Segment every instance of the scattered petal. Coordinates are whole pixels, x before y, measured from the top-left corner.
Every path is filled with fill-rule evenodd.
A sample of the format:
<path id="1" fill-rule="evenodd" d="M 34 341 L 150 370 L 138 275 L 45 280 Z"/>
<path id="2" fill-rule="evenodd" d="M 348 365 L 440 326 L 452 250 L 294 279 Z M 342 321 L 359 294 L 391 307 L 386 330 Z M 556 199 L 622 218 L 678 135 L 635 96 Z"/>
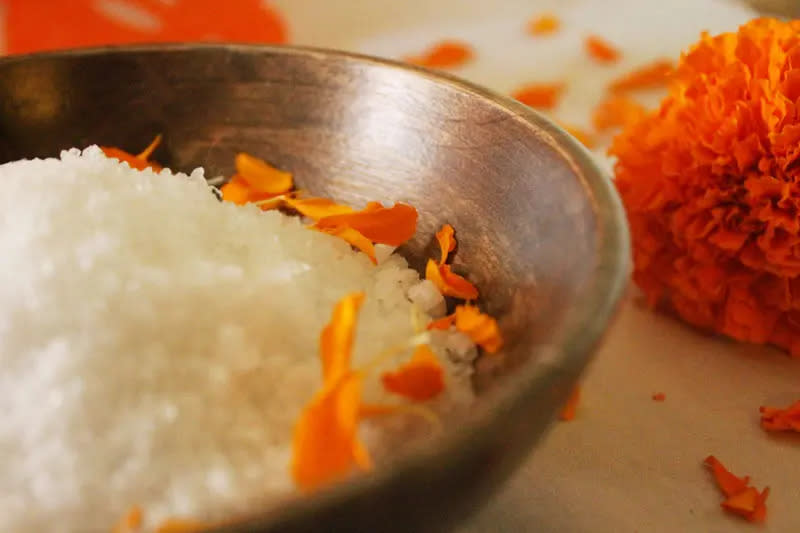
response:
<path id="1" fill-rule="evenodd" d="M 533 35 L 548 35 L 556 32 L 559 30 L 561 23 L 558 17 L 550 13 L 546 13 L 535 17 L 528 22 L 528 32 Z"/>
<path id="2" fill-rule="evenodd" d="M 476 287 L 466 279 L 459 275 L 452 272 L 450 265 L 438 265 L 433 259 L 429 259 L 426 268 L 426 278 L 434 284 L 443 295 L 466 300 L 474 300 L 478 298 L 479 293 Z"/>
<path id="3" fill-rule="evenodd" d="M 107 157 L 117 159 L 122 162 L 126 162 L 132 169 L 141 170 L 148 168 L 158 172 L 163 168 L 157 163 L 148 161 L 149 157 L 161 142 L 162 137 L 159 133 L 145 150 L 138 155 L 134 155 L 130 153 L 115 147 L 100 147 L 103 152 Z"/>
<path id="4" fill-rule="evenodd" d="M 428 330 L 447 330 L 455 324 L 455 313 L 451 314 L 430 322 L 427 327 Z"/>
<path id="5" fill-rule="evenodd" d="M 758 501 L 759 493 L 754 487 L 746 487 L 745 489 L 728 497 L 721 505 L 725 509 L 745 517 L 749 516 L 755 511 Z"/>
<path id="6" fill-rule="evenodd" d="M 386 390 L 405 397 L 414 401 L 424 401 L 434 398 L 442 392 L 445 386 L 444 382 L 443 369 L 436 356 L 427 345 L 421 345 L 416 349 L 409 362 L 402 365 L 395 371 L 387 372 L 382 375 L 382 382 Z"/>
<path id="7" fill-rule="evenodd" d="M 415 233 L 418 215 L 415 208 L 406 204 L 398 203 L 391 207 L 385 207 L 377 203 L 370 203 L 366 208 L 360 211 L 324 217 L 317 221 L 314 227 L 323 230 L 346 227 L 354 229 L 372 242 L 394 246 L 400 246 L 413 237 Z"/>
<path id="8" fill-rule="evenodd" d="M 740 478 L 734 475 L 726 469 L 724 465 L 713 456 L 710 456 L 705 459 L 704 464 L 710 467 L 719 488 L 724 493 L 726 497 L 731 497 L 743 491 L 748 485 L 750 478 L 747 476 Z"/>
<path id="9" fill-rule="evenodd" d="M 615 93 L 622 93 L 635 90 L 657 88 L 666 86 L 674 74 L 675 70 L 673 62 L 667 59 L 659 59 L 641 66 L 633 70 L 614 80 L 609 86 L 609 90 Z"/>
<path id="10" fill-rule="evenodd" d="M 436 44 L 418 56 L 414 56 L 406 58 L 407 62 L 416 65 L 431 68 L 453 68 L 461 66 L 469 61 L 474 57 L 474 53 L 471 47 L 467 44 L 459 41 L 447 40 Z"/>
<path id="11" fill-rule="evenodd" d="M 786 408 L 760 407 L 761 419 L 761 427 L 768 431 L 793 431 L 800 432 L 800 400 Z"/>
<path id="12" fill-rule="evenodd" d="M 580 386 L 576 385 L 566 403 L 560 413 L 560 419 L 563 421 L 572 421 L 575 417 L 581 394 L 581 390 Z"/>
<path id="13" fill-rule="evenodd" d="M 336 215 L 348 214 L 354 211 L 351 207 L 341 204 L 337 204 L 331 200 L 326 198 L 289 198 L 284 201 L 285 205 L 296 211 L 302 215 L 315 221 L 317 221 L 323 218 Z"/>
<path id="14" fill-rule="evenodd" d="M 238 205 L 243 205 L 251 201 L 251 189 L 241 176 L 235 175 L 226 183 L 220 189 L 224 201 L 231 202 Z"/>
<path id="15" fill-rule="evenodd" d="M 457 243 L 454 237 L 454 230 L 452 226 L 446 223 L 436 234 L 436 238 L 439 244 L 441 252 L 441 256 L 439 264 L 442 265 L 446 263 L 448 256 L 455 248 Z"/>
<path id="16" fill-rule="evenodd" d="M 455 325 L 458 330 L 464 333 L 485 350 L 489 353 L 495 353 L 500 350 L 503 344 L 503 340 L 499 328 L 495 319 L 479 311 L 477 307 L 470 305 L 462 305 L 455 308 Z"/>
<path id="17" fill-rule="evenodd" d="M 235 159 L 235 167 L 238 175 L 256 192 L 271 195 L 276 195 L 283 194 L 291 190 L 293 186 L 293 179 L 291 173 L 282 171 L 277 169 L 260 159 L 245 153 L 238 153 Z"/>
<path id="18" fill-rule="evenodd" d="M 373 264 L 377 264 L 377 260 L 375 248 L 372 242 L 359 232 L 352 228 L 345 226 L 343 227 L 333 227 L 320 230 L 325 233 L 338 237 L 349 243 L 349 244 L 367 255 Z"/>
<path id="19" fill-rule="evenodd" d="M 358 292 L 347 295 L 336 304 L 330 321 L 323 330 L 320 336 L 320 355 L 322 363 L 324 385 L 330 385 L 339 381 L 349 370 L 359 311 L 365 297 L 364 293 Z"/>
<path id="20" fill-rule="evenodd" d="M 556 107 L 565 88 L 564 83 L 540 83 L 523 86 L 512 93 L 512 97 L 521 102 L 533 108 L 540 109 L 551 109 Z"/>
<path id="21" fill-rule="evenodd" d="M 599 62 L 606 63 L 611 63 L 616 61 L 620 58 L 620 53 L 615 47 L 599 36 L 591 35 L 585 39 L 585 45 L 587 52 L 591 57 Z"/>
<path id="22" fill-rule="evenodd" d="M 162 141 L 162 135 L 158 134 L 148 146 L 141 152 L 134 157 L 144 161 L 148 161 L 153 153 L 158 147 Z"/>
<path id="23" fill-rule="evenodd" d="M 665 394 L 661 392 L 652 395 L 652 400 L 658 402 L 664 402 L 666 398 Z"/>

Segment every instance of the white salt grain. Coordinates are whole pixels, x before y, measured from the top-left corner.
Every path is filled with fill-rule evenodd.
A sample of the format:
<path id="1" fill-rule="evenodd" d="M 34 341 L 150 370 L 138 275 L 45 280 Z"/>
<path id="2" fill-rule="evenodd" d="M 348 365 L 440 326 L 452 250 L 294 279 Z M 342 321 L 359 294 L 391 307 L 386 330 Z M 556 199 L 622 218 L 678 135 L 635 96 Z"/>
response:
<path id="1" fill-rule="evenodd" d="M 294 491 L 288 469 L 293 421 L 320 383 L 318 336 L 337 300 L 351 291 L 364 291 L 367 295 L 359 321 L 354 358 L 355 366 L 414 335 L 410 297 L 429 313 L 440 315 L 443 302 L 399 256 L 384 253 L 377 268 L 339 239 L 306 229 L 300 221 L 272 212 L 218 202 L 206 184 L 201 169 L 187 175 L 133 170 L 92 148 L 62 153 L 61 159 L 22 161 L 0 166 L 0 359 L 0 532 L 28 533 L 106 531 L 133 503 L 143 507 L 150 525 L 172 515 L 212 520 L 281 499 Z M 468 361 L 459 367 L 434 343 L 447 367 L 449 390 L 435 405 L 450 408 L 471 400 Z M 469 360 L 474 352 L 459 344 L 460 361 Z M 380 447 L 381 438 L 367 444 Z"/>

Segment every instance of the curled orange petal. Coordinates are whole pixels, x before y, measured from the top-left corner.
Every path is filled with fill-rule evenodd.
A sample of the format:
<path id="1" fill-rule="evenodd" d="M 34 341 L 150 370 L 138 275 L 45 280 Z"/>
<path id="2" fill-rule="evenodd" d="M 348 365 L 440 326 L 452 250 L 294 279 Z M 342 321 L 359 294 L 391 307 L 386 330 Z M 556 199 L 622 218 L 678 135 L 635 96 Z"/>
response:
<path id="1" fill-rule="evenodd" d="M 139 154 L 135 155 L 115 147 L 100 147 L 104 154 L 108 157 L 118 159 L 119 161 L 128 163 L 132 169 L 141 170 L 150 168 L 157 172 L 163 169 L 158 163 L 148 161 L 151 154 L 158 146 L 163 138 L 159 133 L 146 149 Z"/>
<path id="2" fill-rule="evenodd" d="M 570 421 L 574 419 L 576 414 L 577 408 L 580 401 L 581 391 L 580 386 L 576 385 L 573 389 L 566 403 L 560 413 L 560 419 L 563 421 Z"/>
<path id="3" fill-rule="evenodd" d="M 565 87 L 563 83 L 538 83 L 524 86 L 518 89 L 512 93 L 512 97 L 521 102 L 531 107 L 538 109 L 552 109 L 557 105 Z"/>
<path id="4" fill-rule="evenodd" d="M 761 415 L 761 427 L 768 431 L 793 431 L 800 432 L 800 400 L 785 408 L 778 408 L 761 406 L 759 410 Z"/>
<path id="5" fill-rule="evenodd" d="M 324 485 L 344 478 L 356 468 L 366 470 L 371 467 L 371 462 L 367 451 L 359 439 L 357 433 L 360 414 L 361 392 L 363 375 L 351 372 L 340 379 L 332 386 L 322 390 L 303 411 L 295 427 L 293 438 L 291 471 L 295 483 L 303 490 L 312 490 Z"/>
<path id="6" fill-rule="evenodd" d="M 112 533 L 136 533 L 142 524 L 142 519 L 143 515 L 142 510 L 139 506 L 133 506 L 128 511 L 112 529 Z"/>
<path id="7" fill-rule="evenodd" d="M 241 176 L 235 175 L 226 183 L 220 188 L 223 200 L 239 205 L 243 205 L 251 201 L 251 191 L 248 185 Z"/>
<path id="8" fill-rule="evenodd" d="M 325 198 L 289 198 L 284 201 L 285 205 L 298 212 L 302 215 L 315 221 L 317 221 L 323 218 L 335 215 L 348 214 L 354 211 L 351 207 L 333 202 L 332 200 Z"/>
<path id="9" fill-rule="evenodd" d="M 629 91 L 641 89 L 648 89 L 662 87 L 666 85 L 674 74 L 675 69 L 672 61 L 667 59 L 659 59 L 641 66 L 633 70 L 614 80 L 609 86 L 609 90 L 616 93 L 623 93 Z"/>
<path id="10" fill-rule="evenodd" d="M 477 307 L 469 305 L 456 306 L 455 313 L 455 325 L 458 330 L 464 333 L 485 350 L 490 353 L 495 353 L 503 346 L 503 340 L 499 328 L 495 319 L 479 311 Z"/>
<path id="11" fill-rule="evenodd" d="M 335 305 L 330 321 L 323 330 L 320 336 L 320 354 L 322 362 L 323 380 L 326 385 L 331 385 L 343 377 L 350 369 L 350 363 L 359 311 L 365 297 L 363 293 L 359 292 L 347 295 Z"/>
<path id="12" fill-rule="evenodd" d="M 747 476 L 740 478 L 734 475 L 717 459 L 712 455 L 705 459 L 704 464 L 710 467 L 719 488 L 724 493 L 726 497 L 730 497 L 741 492 L 747 487 L 750 478 Z"/>
<path id="13" fill-rule="evenodd" d="M 439 244 L 441 252 L 440 265 L 446 263 L 448 256 L 456 247 L 456 241 L 454 237 L 454 230 L 452 226 L 446 223 L 436 234 L 436 238 Z"/>
<path id="14" fill-rule="evenodd" d="M 345 225 L 344 227 L 334 227 L 322 229 L 320 231 L 340 238 L 348 243 L 368 256 L 370 260 L 373 264 L 377 264 L 376 252 L 372 242 L 358 231 Z"/>
<path id="15" fill-rule="evenodd" d="M 283 194 L 291 190 L 293 186 L 293 179 L 291 173 L 282 171 L 277 169 L 260 159 L 245 153 L 238 153 L 235 159 L 235 167 L 238 175 L 256 192 L 271 195 L 276 195 Z"/>
<path id="16" fill-rule="evenodd" d="M 372 242 L 396 246 L 400 246 L 413 237 L 416 229 L 418 215 L 415 208 L 407 204 L 397 203 L 391 207 L 384 207 L 376 203 L 370 203 L 365 209 L 356 212 L 329 216 L 322 218 L 315 223 L 314 228 L 324 230 L 347 227 L 354 229 Z"/>
<path id="17" fill-rule="evenodd" d="M 420 345 L 416 349 L 410 360 L 394 371 L 384 373 L 381 378 L 384 387 L 389 391 L 415 401 L 426 401 L 440 394 L 445 387 L 442 367 L 436 356 L 427 345 Z"/>
<path id="18" fill-rule="evenodd" d="M 459 41 L 447 40 L 436 44 L 418 56 L 412 56 L 405 59 L 409 63 L 430 68 L 452 68 L 460 66 L 466 63 L 473 58 L 474 54 L 473 49 L 467 44 Z"/>
<path id="19" fill-rule="evenodd" d="M 600 103 L 595 109 L 593 113 L 592 119 L 594 127 L 599 131 L 603 131 L 617 127 L 626 127 L 640 120 L 646 116 L 646 109 L 635 101 L 628 97 L 624 96 L 611 96 Z"/>
<path id="20" fill-rule="evenodd" d="M 585 47 L 587 52 L 591 57 L 599 62 L 606 63 L 611 63 L 616 61 L 619 59 L 620 55 L 619 51 L 612 45 L 600 37 L 595 35 L 589 35 L 585 41 Z"/>
<path id="21" fill-rule="evenodd" d="M 528 32 L 533 35 L 545 35 L 555 33 L 560 27 L 560 19 L 554 15 L 549 13 L 546 13 L 535 17 L 528 22 Z"/>
<path id="22" fill-rule="evenodd" d="M 443 295 L 466 300 L 476 300 L 479 294 L 477 288 L 471 283 L 460 275 L 453 273 L 450 266 L 446 264 L 440 265 L 433 260 L 429 258 L 426 268 L 426 279 L 432 282 Z"/>
<path id="23" fill-rule="evenodd" d="M 427 327 L 428 330 L 448 330 L 455 322 L 455 313 L 451 314 L 430 322 Z"/>

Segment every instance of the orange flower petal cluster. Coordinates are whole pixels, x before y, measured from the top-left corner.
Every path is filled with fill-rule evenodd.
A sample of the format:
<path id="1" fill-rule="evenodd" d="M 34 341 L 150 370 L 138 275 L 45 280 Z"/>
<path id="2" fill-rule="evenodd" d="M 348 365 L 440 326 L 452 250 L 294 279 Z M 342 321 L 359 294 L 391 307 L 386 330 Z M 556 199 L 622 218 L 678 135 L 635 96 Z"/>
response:
<path id="1" fill-rule="evenodd" d="M 770 492 L 769 486 L 760 491 L 749 485 L 749 476 L 741 477 L 735 476 L 717 459 L 713 456 L 708 456 L 703 463 L 710 468 L 719 488 L 726 498 L 720 505 L 723 509 L 743 517 L 752 522 L 763 522 L 766 518 L 766 501 Z"/>
<path id="2" fill-rule="evenodd" d="M 616 184 L 626 208 L 634 246 L 634 279 L 653 305 L 664 304 L 689 323 L 744 341 L 775 344 L 800 357 L 800 100 L 800 21 L 786 22 L 763 18 L 744 24 L 738 31 L 714 37 L 704 34 L 698 43 L 682 56 L 668 94 L 658 109 L 626 128 L 614 141 L 609 153 L 616 157 Z"/>
<path id="3" fill-rule="evenodd" d="M 160 144 L 162 140 L 162 135 L 158 134 L 154 139 L 143 151 L 136 155 L 130 153 L 115 147 L 100 147 L 104 154 L 108 157 L 118 159 L 119 161 L 128 163 L 132 169 L 143 170 L 149 167 L 158 173 L 163 168 L 157 163 L 149 161 L 150 157 Z"/>
<path id="4" fill-rule="evenodd" d="M 761 427 L 768 431 L 791 431 L 800 432 L 800 400 L 786 408 L 760 407 L 761 419 Z"/>

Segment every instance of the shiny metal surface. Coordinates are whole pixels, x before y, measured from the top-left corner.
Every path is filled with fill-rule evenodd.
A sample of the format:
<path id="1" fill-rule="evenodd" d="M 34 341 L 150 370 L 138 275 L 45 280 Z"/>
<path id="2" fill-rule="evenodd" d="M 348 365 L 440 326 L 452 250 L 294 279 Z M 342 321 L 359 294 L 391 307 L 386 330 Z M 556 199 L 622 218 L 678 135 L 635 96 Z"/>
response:
<path id="1" fill-rule="evenodd" d="M 503 365 L 480 365 L 476 385 L 481 395 L 470 418 L 396 465 L 284 506 L 257 514 L 223 531 L 242 532 L 380 531 L 384 532 L 441 531 L 469 515 L 514 468 L 547 429 L 611 320 L 628 279 L 629 247 L 623 212 L 610 181 L 595 167 L 586 151 L 573 139 L 528 108 L 456 79 L 385 61 L 342 53 L 287 47 L 177 45 L 73 52 L 0 59 L 0 162 L 27 157 L 56 155 L 60 149 L 97 143 L 135 149 L 146 145 L 155 133 L 162 132 L 166 141 L 154 158 L 181 171 L 205 165 L 209 176 L 231 174 L 234 153 L 247 150 L 293 172 L 302 188 L 346 202 L 404 200 L 420 210 L 419 235 L 402 250 L 417 268 L 435 252 L 434 231 L 445 221 L 457 227 L 459 241 L 456 268 L 467 272 L 481 289 L 486 309 L 500 318 L 507 341 Z"/>

